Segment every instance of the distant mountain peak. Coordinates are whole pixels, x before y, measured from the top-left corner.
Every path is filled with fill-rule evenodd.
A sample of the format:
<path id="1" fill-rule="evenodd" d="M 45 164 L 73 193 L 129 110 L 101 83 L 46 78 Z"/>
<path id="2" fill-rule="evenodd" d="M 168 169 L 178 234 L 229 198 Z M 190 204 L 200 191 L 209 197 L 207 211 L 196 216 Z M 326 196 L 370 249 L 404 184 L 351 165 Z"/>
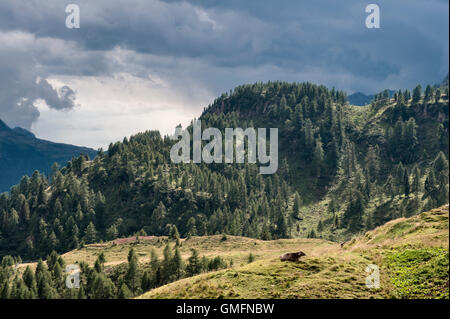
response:
<path id="1" fill-rule="evenodd" d="M 347 97 L 348 100 L 351 105 L 362 106 L 366 105 L 371 103 L 375 96 L 375 94 L 372 94 L 368 95 L 361 92 L 355 92 Z M 389 91 L 389 96 L 391 97 L 394 95 L 395 91 L 391 90 L 387 90 Z"/>
<path id="2" fill-rule="evenodd" d="M 23 128 L 19 127 L 16 127 L 12 130 L 14 131 L 22 135 L 23 135 L 35 138 L 37 137 L 31 132 Z"/>
<path id="3" fill-rule="evenodd" d="M 0 131 L 7 131 L 11 130 L 7 124 L 6 126 L 6 122 L 5 124 L 0 118 Z"/>
<path id="4" fill-rule="evenodd" d="M 49 173 L 53 163 L 57 162 L 61 165 L 65 165 L 71 158 L 84 154 L 88 155 L 91 158 L 95 157 L 97 152 L 90 148 L 76 146 L 68 144 L 55 143 L 37 138 L 33 133 L 23 128 L 17 127 L 11 129 L 5 122 L 0 119 L 0 194 L 4 191 L 8 191 L 11 186 L 17 184 L 24 175 L 30 175 L 36 170 L 45 173 Z"/>

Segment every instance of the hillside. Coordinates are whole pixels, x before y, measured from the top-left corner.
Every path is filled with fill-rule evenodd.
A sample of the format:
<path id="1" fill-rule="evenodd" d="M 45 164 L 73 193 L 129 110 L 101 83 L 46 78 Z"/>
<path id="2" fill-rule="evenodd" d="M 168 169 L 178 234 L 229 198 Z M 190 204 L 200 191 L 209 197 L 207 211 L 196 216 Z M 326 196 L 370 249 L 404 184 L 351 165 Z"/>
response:
<path id="1" fill-rule="evenodd" d="M 137 235 L 165 236 L 176 230 L 182 237 L 224 234 L 267 240 L 290 238 L 319 238 L 331 241 L 343 241 L 398 217 L 408 217 L 444 204 L 448 201 L 449 150 L 448 91 L 427 87 L 424 93 L 419 85 L 412 93 L 407 90 L 396 92 L 392 99 L 380 93 L 368 107 L 349 106 L 344 92 L 309 83 L 266 82 L 240 86 L 216 99 L 200 116 L 203 127 L 215 127 L 223 132 L 226 127 L 279 128 L 279 156 L 277 173 L 270 175 L 259 175 L 259 164 L 175 164 L 170 161 L 170 149 L 175 142 L 155 131 L 143 132 L 109 145 L 107 152 L 100 152 L 93 161 L 80 155 L 58 171 L 53 171 L 50 177 L 36 174 L 31 178 L 25 178 L 7 194 L 0 195 L 0 255 L 19 255 L 26 260 L 44 258 L 54 250 L 61 254 L 86 244 Z"/>
<path id="2" fill-rule="evenodd" d="M 10 187 L 18 183 L 24 175 L 31 176 L 36 170 L 45 173 L 50 173 L 52 164 L 57 163 L 61 166 L 66 165 L 73 157 L 77 157 L 81 154 L 85 154 L 93 158 L 97 154 L 93 149 L 65 144 L 49 142 L 44 140 L 38 139 L 30 132 L 24 129 L 17 127 L 11 130 L 0 118 L 0 193 L 9 191 Z"/>
<path id="3" fill-rule="evenodd" d="M 448 298 L 449 266 L 449 209 L 447 205 L 412 217 L 397 219 L 342 244 L 319 239 L 297 239 L 261 240 L 243 237 L 218 235 L 185 238 L 144 236 L 116 239 L 110 242 L 91 244 L 59 256 L 53 252 L 45 262 L 21 263 L 14 267 L 14 258 L 5 257 L 0 264 L 0 298 L 129 298 L 135 296 L 139 298 L 294 298 Z M 67 289 L 64 284 L 65 276 L 62 270 L 69 264 L 77 264 L 81 270 L 80 289 Z M 366 282 L 368 265 L 379 266 L 380 288 L 368 288 Z M 307 254 L 297 262 L 283 262 L 278 259 L 281 254 L 300 250 Z"/>
<path id="4" fill-rule="evenodd" d="M 210 236 L 198 236 L 180 239 L 181 244 L 179 248 L 182 258 L 186 260 L 191 254 L 191 249 L 196 249 L 200 256 L 214 257 L 219 256 L 223 258 L 227 261 L 233 260 L 233 264 L 238 267 L 247 263 L 249 254 L 253 253 L 257 259 L 264 257 L 270 257 L 275 258 L 279 256 L 281 251 L 289 251 L 297 249 L 301 247 L 310 251 L 315 251 L 315 254 L 322 254 L 337 244 L 331 242 L 318 239 L 284 239 L 265 241 L 245 237 L 233 236 L 226 236 L 226 240 L 222 240 L 223 235 L 212 235 Z M 133 248 L 139 258 L 140 264 L 148 264 L 150 261 L 150 253 L 153 248 L 158 256 L 163 256 L 163 251 L 167 243 L 174 244 L 166 237 L 155 237 L 147 239 L 140 237 L 138 241 L 133 237 L 128 239 L 126 243 L 122 244 L 114 244 L 119 240 L 103 243 L 86 245 L 85 247 L 65 253 L 61 257 L 69 264 L 83 261 L 92 266 L 95 262 L 100 253 L 104 253 L 106 261 L 105 266 L 110 267 L 126 263 L 129 250 Z M 34 268 L 37 263 L 24 263 L 19 267 L 24 267 L 29 265 Z"/>
<path id="5" fill-rule="evenodd" d="M 152 290 L 144 294 L 138 298 L 250 298 L 448 298 L 449 270 L 449 219 L 448 205 L 410 218 L 402 218 L 394 220 L 346 243 L 342 249 L 339 245 L 317 240 L 314 244 L 298 241 L 296 248 L 305 252 L 307 256 L 302 258 L 299 262 L 281 262 L 276 255 L 289 251 L 288 247 L 280 247 L 277 253 L 268 253 L 255 249 L 257 256 L 256 261 L 246 265 L 187 278 Z M 380 268 L 380 289 L 366 288 L 365 279 L 368 274 L 364 271 L 368 264 L 377 264 Z"/>

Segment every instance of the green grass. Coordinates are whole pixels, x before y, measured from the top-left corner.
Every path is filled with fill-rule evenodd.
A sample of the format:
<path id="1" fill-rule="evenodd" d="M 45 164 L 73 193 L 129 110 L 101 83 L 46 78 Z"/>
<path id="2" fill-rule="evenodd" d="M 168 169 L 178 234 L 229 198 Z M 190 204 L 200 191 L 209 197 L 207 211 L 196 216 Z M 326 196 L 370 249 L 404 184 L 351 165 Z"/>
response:
<path id="1" fill-rule="evenodd" d="M 191 248 L 196 248 L 200 256 L 214 257 L 219 256 L 228 262 L 232 260 L 234 265 L 229 268 L 183 279 L 149 291 L 139 297 L 144 299 L 149 298 L 283 298 L 301 299 L 332 298 L 449 298 L 448 289 L 449 250 L 448 205 L 408 218 L 399 218 L 353 239 L 345 244 L 343 249 L 338 243 L 319 239 L 309 239 L 301 238 L 266 241 L 249 238 L 227 235 L 225 241 L 222 235 L 195 237 L 181 240 L 180 252 L 184 260 L 191 255 Z M 63 255 L 66 263 L 85 261 L 92 265 L 99 254 L 103 252 L 106 257 L 107 272 L 118 270 L 126 265 L 128 250 L 133 247 L 138 255 L 142 267 L 147 266 L 150 258 L 150 250 L 155 249 L 161 257 L 162 251 L 168 241 L 167 237 L 156 237 L 150 240 L 114 245 L 110 242 L 90 245 Z M 377 264 L 380 268 L 380 289 L 366 288 L 365 281 L 367 274 L 365 270 L 368 264 Z M 299 250 L 305 252 L 306 256 L 301 258 L 299 262 L 283 262 L 278 259 L 281 254 Z M 252 263 L 248 262 L 250 252 L 256 258 Z M 170 242 L 172 248 L 175 242 Z"/>
<path id="2" fill-rule="evenodd" d="M 284 298 L 292 299 L 343 298 L 349 299 L 360 298 L 386 298 L 391 297 L 389 288 L 372 289 L 365 286 L 365 268 L 367 264 L 365 260 L 355 256 L 350 260 L 345 257 L 341 258 L 336 256 L 328 258 L 307 258 L 298 262 L 282 262 L 278 259 L 274 259 L 257 261 L 237 269 L 229 269 L 185 279 L 153 290 L 141 296 L 140 298 L 252 298 L 258 299 L 263 298 L 275 299 Z M 388 279 L 383 277 L 383 281 Z"/>
<path id="3" fill-rule="evenodd" d="M 388 253 L 386 257 L 386 266 L 391 275 L 391 280 L 395 287 L 398 297 L 403 298 L 449 298 L 449 249 L 432 247 L 434 248 L 412 249 L 406 249 Z"/>
<path id="4" fill-rule="evenodd" d="M 251 252 L 257 256 L 257 260 L 252 263 L 184 279 L 152 290 L 138 297 L 143 299 L 164 298 L 289 298 L 295 299 L 340 298 L 350 299 L 359 298 L 448 298 L 448 242 L 449 238 L 448 221 L 448 205 L 410 218 L 402 218 L 392 221 L 365 234 L 354 238 L 342 248 L 338 245 L 317 239 L 308 246 L 300 246 L 307 255 L 298 262 L 281 262 L 273 251 L 256 249 Z M 380 289 L 368 288 L 365 283 L 367 274 L 365 270 L 368 264 L 377 264 L 380 268 Z M 286 246 L 269 241 L 264 243 L 274 248 L 278 245 L 278 254 L 286 252 Z M 242 254 L 248 256 L 247 246 L 244 245 Z M 209 249 L 213 248 L 215 243 L 211 241 Z"/>

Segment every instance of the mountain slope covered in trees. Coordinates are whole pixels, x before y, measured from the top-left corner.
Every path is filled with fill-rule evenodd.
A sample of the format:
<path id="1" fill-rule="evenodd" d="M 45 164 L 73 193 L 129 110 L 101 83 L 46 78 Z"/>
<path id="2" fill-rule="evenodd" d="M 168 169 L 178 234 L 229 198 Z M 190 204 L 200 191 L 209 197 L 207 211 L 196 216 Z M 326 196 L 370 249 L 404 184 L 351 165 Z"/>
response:
<path id="1" fill-rule="evenodd" d="M 427 87 L 423 95 L 420 85 L 412 92 L 399 90 L 391 99 L 386 92 L 379 93 L 369 107 L 355 107 L 347 104 L 345 93 L 309 83 L 268 82 L 240 86 L 216 99 L 201 115 L 202 127 L 215 127 L 223 130 L 227 127 L 279 127 L 279 168 L 276 174 L 265 176 L 259 174 L 258 164 L 175 164 L 170 162 L 170 149 L 174 142 L 154 131 L 144 132 L 110 145 L 107 152 L 102 152 L 93 160 L 80 156 L 61 169 L 53 171 L 49 179 L 37 173 L 30 178 L 26 177 L 7 194 L 0 195 L 0 255 L 13 254 L 29 259 L 47 256 L 53 250 L 62 253 L 89 243 L 137 234 L 160 235 L 179 233 L 182 237 L 222 234 L 251 237 L 265 240 L 294 237 L 319 237 L 330 240 L 345 240 L 356 234 L 373 228 L 395 218 L 412 216 L 422 211 L 445 204 L 448 200 L 448 88 Z"/>
<path id="2" fill-rule="evenodd" d="M 61 165 L 65 165 L 69 160 L 82 154 L 89 155 L 92 159 L 97 154 L 93 149 L 58 143 L 54 143 L 36 138 L 32 133 L 24 129 L 17 127 L 11 130 L 0 118 L 0 193 L 9 191 L 10 187 L 16 184 L 25 175 L 30 175 L 36 170 L 50 174 L 50 168 L 55 162 Z"/>

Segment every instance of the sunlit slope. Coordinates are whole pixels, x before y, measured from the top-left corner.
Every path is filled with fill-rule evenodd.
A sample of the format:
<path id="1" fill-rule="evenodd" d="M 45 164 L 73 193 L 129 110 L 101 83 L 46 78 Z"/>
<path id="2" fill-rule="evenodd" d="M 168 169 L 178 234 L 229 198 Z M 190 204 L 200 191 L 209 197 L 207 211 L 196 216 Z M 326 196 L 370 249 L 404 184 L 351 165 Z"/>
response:
<path id="1" fill-rule="evenodd" d="M 331 250 L 338 244 L 320 239 L 311 239 L 301 238 L 266 241 L 244 237 L 225 235 L 215 235 L 211 236 L 195 236 L 188 239 L 181 239 L 181 244 L 179 248 L 182 257 L 185 261 L 191 254 L 192 247 L 197 250 L 200 256 L 214 257 L 221 256 L 228 262 L 232 260 L 235 268 L 246 264 L 250 253 L 254 255 L 257 260 L 264 258 L 275 258 L 285 252 L 302 250 L 312 256 L 317 256 L 323 254 L 327 254 Z M 99 255 L 103 252 L 106 258 L 106 262 L 105 266 L 113 266 L 127 262 L 127 256 L 131 246 L 135 250 L 139 258 L 141 264 L 150 262 L 150 253 L 153 248 L 157 252 L 158 256 L 162 256 L 164 248 L 168 241 L 168 237 L 149 237 L 151 236 L 137 239 L 135 237 L 103 243 L 91 244 L 79 249 L 74 250 L 62 255 L 67 264 L 76 263 L 82 261 L 86 262 L 92 266 Z M 22 268 L 29 264 L 34 270 L 35 263 L 27 263 L 20 266 Z M 118 245 L 114 243 L 124 241 L 126 242 Z M 173 240 L 170 245 L 173 246 Z"/>
<path id="2" fill-rule="evenodd" d="M 140 298 L 448 298 L 448 242 L 449 238 L 448 205 L 410 218 L 403 218 L 392 221 L 346 243 L 342 248 L 338 245 L 321 241 L 298 243 L 307 256 L 297 263 L 280 261 L 277 256 L 284 252 L 290 251 L 287 246 L 281 245 L 275 250 L 276 242 L 263 242 L 272 247 L 270 251 L 260 250 L 256 247 L 243 246 L 240 252 L 241 256 L 253 252 L 258 256 L 256 261 L 246 265 L 187 278 L 155 289 L 142 295 Z M 380 288 L 376 289 L 366 287 L 366 268 L 368 264 L 376 264 L 380 270 Z M 219 250 L 212 241 L 209 248 L 217 253 Z"/>

